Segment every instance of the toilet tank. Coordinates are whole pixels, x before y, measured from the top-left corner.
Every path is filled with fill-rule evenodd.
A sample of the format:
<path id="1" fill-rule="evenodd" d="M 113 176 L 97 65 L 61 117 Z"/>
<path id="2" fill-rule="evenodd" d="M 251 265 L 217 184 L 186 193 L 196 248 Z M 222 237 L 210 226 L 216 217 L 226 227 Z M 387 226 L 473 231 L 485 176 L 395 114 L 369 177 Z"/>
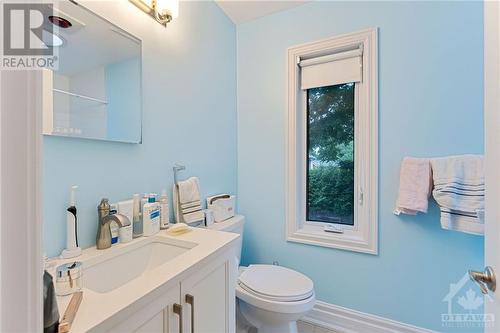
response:
<path id="1" fill-rule="evenodd" d="M 238 261 L 238 265 L 239 265 L 241 257 L 242 243 L 244 227 L 245 217 L 241 215 L 237 215 L 229 219 L 221 222 L 215 223 L 207 227 L 208 229 L 229 232 L 236 233 L 240 235 L 238 242 L 238 248 L 239 248 L 237 257 Z"/>

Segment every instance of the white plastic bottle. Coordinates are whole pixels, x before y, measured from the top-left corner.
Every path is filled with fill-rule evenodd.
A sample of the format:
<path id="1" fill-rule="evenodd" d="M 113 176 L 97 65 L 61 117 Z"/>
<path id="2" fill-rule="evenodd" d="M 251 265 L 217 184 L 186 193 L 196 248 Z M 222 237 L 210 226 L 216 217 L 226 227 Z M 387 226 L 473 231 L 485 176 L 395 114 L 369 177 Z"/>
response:
<path id="1" fill-rule="evenodd" d="M 139 237 L 143 235 L 143 226 L 142 221 L 140 217 L 140 198 L 139 194 L 134 194 L 133 197 L 133 238 L 135 238 Z"/>
<path id="2" fill-rule="evenodd" d="M 148 203 L 144 204 L 143 209 L 143 232 L 144 236 L 151 236 L 159 232 L 160 228 L 160 206 L 158 202 L 155 202 L 155 198 L 154 195 L 150 195 L 149 200 L 148 198 Z"/>
<path id="3" fill-rule="evenodd" d="M 160 208 L 160 229 L 167 229 L 169 226 L 169 210 L 168 199 L 166 189 L 163 189 L 159 200 Z"/>
<path id="4" fill-rule="evenodd" d="M 148 203 L 149 197 L 150 196 L 146 193 L 145 192 L 140 200 L 140 218 L 142 227 L 142 231 L 144 231 L 144 213 L 143 215 L 144 209 L 144 205 Z"/>
<path id="5" fill-rule="evenodd" d="M 110 224 L 111 236 L 111 244 L 113 245 L 119 243 L 119 226 L 116 222 L 112 221 Z M 110 204 L 110 215 L 118 213 L 118 204 L 116 203 L 112 203 L 114 204 Z"/>
<path id="6" fill-rule="evenodd" d="M 122 243 L 127 243 L 133 240 L 133 227 L 131 222 L 130 222 L 127 217 L 126 221 L 127 219 L 128 224 L 126 224 L 119 228 L 119 242 Z"/>
<path id="7" fill-rule="evenodd" d="M 141 216 L 143 211 L 143 207 L 147 202 L 148 204 L 148 199 L 149 197 L 147 193 L 144 193 L 144 194 L 140 201 L 140 208 Z"/>

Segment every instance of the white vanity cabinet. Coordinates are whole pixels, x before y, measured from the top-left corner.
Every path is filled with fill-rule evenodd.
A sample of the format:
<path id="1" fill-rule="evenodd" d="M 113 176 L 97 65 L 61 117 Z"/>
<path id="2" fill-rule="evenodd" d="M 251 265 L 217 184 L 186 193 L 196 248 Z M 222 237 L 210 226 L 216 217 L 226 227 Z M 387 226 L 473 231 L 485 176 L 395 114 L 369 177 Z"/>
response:
<path id="1" fill-rule="evenodd" d="M 134 332 L 138 333 L 157 332 L 163 332 L 165 331 L 164 327 L 165 315 L 169 315 L 164 311 L 168 311 L 169 310 L 165 310 L 158 313 L 152 318 L 145 323 Z"/>
<path id="2" fill-rule="evenodd" d="M 137 326 L 139 324 L 139 328 L 135 329 L 133 333 L 146 333 L 161 332 L 166 333 L 179 331 L 179 317 L 173 312 L 174 304 L 178 304 L 179 292 L 179 288 L 174 288 L 166 293 L 162 300 L 168 302 L 167 306 L 149 318 L 145 315 L 132 316 L 132 317 L 124 323 L 129 326 L 129 329 L 125 327 L 117 329 L 113 329 L 113 331 L 120 332 L 128 331 L 131 327 Z M 146 320 L 146 321 L 141 324 L 142 320 Z M 163 304 L 159 306 L 165 305 Z"/>
<path id="3" fill-rule="evenodd" d="M 233 275 L 228 272 L 238 270 L 230 261 L 226 261 L 223 265 L 208 265 L 185 280 L 181 284 L 181 295 L 183 303 L 184 314 L 183 333 L 214 333 L 233 332 L 235 325 L 235 283 Z"/>
<path id="4" fill-rule="evenodd" d="M 140 333 L 235 333 L 235 285 L 237 269 L 232 251 L 203 264 L 193 266 L 181 280 L 159 296 L 142 305 L 136 305 L 141 309 L 128 316 L 118 324 L 106 331 L 121 333 L 129 332 Z"/>
<path id="5" fill-rule="evenodd" d="M 238 234 L 198 228 L 193 228 L 185 234 L 173 236 L 163 231 L 154 236 L 137 238 L 128 243 L 118 244 L 106 250 L 98 250 L 94 248 L 84 249 L 79 259 L 82 263 L 83 271 L 83 298 L 71 328 L 71 333 L 102 333 L 106 332 L 121 333 L 235 333 L 235 290 L 238 271 L 237 259 L 240 249 L 240 238 Z M 58 296 L 57 300 L 60 313 L 64 313 L 72 296 Z M 66 264 L 67 260 L 57 258 L 52 263 L 52 275 L 60 264 Z"/>
<path id="6" fill-rule="evenodd" d="M 178 333 L 180 326 L 179 315 L 174 313 L 174 305 L 179 303 L 180 286 L 177 285 L 152 301 L 138 305 L 141 309 L 125 316 L 125 319 L 121 318 L 117 320 L 119 323 L 114 325 L 115 320 L 111 319 L 109 323 L 92 330 L 95 332 L 106 332 L 123 333 L 127 332 L 142 333 Z M 111 329 L 108 325 L 113 325 Z"/>

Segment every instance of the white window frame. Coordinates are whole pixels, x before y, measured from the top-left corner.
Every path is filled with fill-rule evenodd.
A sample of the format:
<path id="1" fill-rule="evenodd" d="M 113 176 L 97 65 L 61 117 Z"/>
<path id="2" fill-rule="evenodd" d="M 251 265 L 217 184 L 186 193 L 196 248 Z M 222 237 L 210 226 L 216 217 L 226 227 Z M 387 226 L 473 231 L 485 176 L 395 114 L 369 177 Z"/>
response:
<path id="1" fill-rule="evenodd" d="M 378 254 L 378 56 L 377 27 L 361 31 L 337 36 L 332 38 L 288 48 L 288 108 L 286 134 L 286 234 L 287 241 L 373 254 Z M 343 233 L 339 234 L 324 231 L 324 226 L 330 223 L 310 222 L 306 221 L 306 151 L 307 93 L 300 88 L 300 68 L 298 64 L 300 60 L 330 54 L 359 46 L 363 48 L 362 63 L 362 82 L 355 83 L 355 189 L 354 226 L 336 225 L 343 229 Z"/>

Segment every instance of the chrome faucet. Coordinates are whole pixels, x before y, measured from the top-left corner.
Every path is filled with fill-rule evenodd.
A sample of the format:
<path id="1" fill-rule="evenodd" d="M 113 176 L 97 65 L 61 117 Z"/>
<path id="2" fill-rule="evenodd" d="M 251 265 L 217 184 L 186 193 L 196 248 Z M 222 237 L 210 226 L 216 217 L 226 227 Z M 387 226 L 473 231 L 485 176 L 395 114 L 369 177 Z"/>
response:
<path id="1" fill-rule="evenodd" d="M 98 207 L 98 229 L 96 239 L 96 248 L 100 250 L 101 249 L 106 249 L 111 247 L 111 228 L 110 226 L 111 222 L 115 222 L 121 227 L 127 224 L 126 221 L 127 217 L 121 214 L 110 214 L 110 210 L 109 199 L 103 198 L 100 203 Z"/>

